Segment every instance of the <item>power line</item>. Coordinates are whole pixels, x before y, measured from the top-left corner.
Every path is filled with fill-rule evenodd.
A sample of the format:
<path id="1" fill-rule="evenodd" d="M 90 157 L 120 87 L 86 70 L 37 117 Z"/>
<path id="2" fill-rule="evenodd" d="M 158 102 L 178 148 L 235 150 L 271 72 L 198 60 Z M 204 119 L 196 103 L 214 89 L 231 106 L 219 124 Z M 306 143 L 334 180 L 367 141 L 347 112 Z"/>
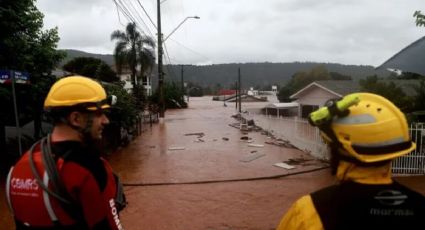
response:
<path id="1" fill-rule="evenodd" d="M 130 16 L 132 20 L 130 20 L 136 24 L 136 27 L 138 27 L 140 31 L 143 35 L 146 35 L 143 30 L 138 24 L 136 19 L 133 15 L 129 9 L 129 7 L 124 3 L 125 1 L 118 0 L 121 4 L 123 8 Z"/>
<path id="2" fill-rule="evenodd" d="M 168 39 L 171 40 L 177 44 L 190 51 L 195 54 L 204 58 L 208 60 L 209 60 L 211 59 L 202 54 L 188 47 L 187 47 L 181 43 L 171 38 Z"/>
<path id="3" fill-rule="evenodd" d="M 125 26 L 121 21 L 119 13 L 119 11 L 117 3 L 114 1 L 112 2 L 114 2 L 116 6 L 117 14 L 119 22 L 122 26 Z"/>
<path id="4" fill-rule="evenodd" d="M 169 55 L 168 50 L 165 44 L 164 42 L 164 44 L 165 54 L 168 59 L 169 64 L 170 66 L 172 65 Z M 174 72 L 173 68 L 172 68 L 170 67 L 169 69 L 167 64 L 166 67 L 168 71 L 170 74 L 171 75 L 172 75 L 174 79 L 176 75 L 177 76 Z M 171 68 L 171 71 L 170 70 L 170 69 Z"/>
<path id="5" fill-rule="evenodd" d="M 305 174 L 321 170 L 324 170 L 329 168 L 329 166 L 322 166 L 324 167 L 315 168 L 310 170 L 306 170 L 292 173 L 286 173 L 269 176 L 252 177 L 246 178 L 229 179 L 217 180 L 192 181 L 182 182 L 168 182 L 146 183 L 141 182 L 137 183 L 129 183 L 125 182 L 124 181 L 123 186 L 157 186 L 161 186 L 182 185 L 187 185 L 204 184 L 221 183 L 225 183 L 240 182 L 249 181 L 266 180 L 279 179 L 295 175 Z"/>
<path id="6" fill-rule="evenodd" d="M 137 0 L 137 1 L 144 12 L 152 24 L 155 28 L 156 30 L 157 28 L 157 27 L 147 12 L 143 6 L 140 2 L 139 0 Z"/>
<path id="7" fill-rule="evenodd" d="M 117 8 L 118 9 L 123 13 L 124 17 L 126 17 L 129 22 L 134 22 L 124 9 L 123 10 L 122 6 L 115 0 L 112 1 L 116 4 Z"/>
<path id="8" fill-rule="evenodd" d="M 133 10 L 133 12 L 136 17 L 137 18 L 139 19 L 146 28 L 146 29 L 151 36 L 153 37 L 153 35 L 146 23 L 144 21 L 140 14 L 139 14 L 137 10 L 131 2 L 130 0 L 129 3 L 129 4 Z"/>
<path id="9" fill-rule="evenodd" d="M 134 23 L 136 26 L 140 31 L 142 35 L 146 36 L 143 29 L 139 26 L 139 24 L 136 19 L 133 15 L 129 8 L 123 1 L 119 0 L 119 3 L 117 2 L 120 7 L 122 13 L 123 12 L 127 17 L 128 21 Z M 115 1 L 117 0 L 113 0 Z"/>
<path id="10" fill-rule="evenodd" d="M 115 0 L 114 0 L 118 5 L 120 7 L 121 11 L 122 12 L 126 15 L 129 22 L 135 22 L 133 23 L 137 22 L 135 20 L 130 13 L 126 7 L 121 1 L 122 0 L 118 0 L 118 2 Z"/>
<path id="11" fill-rule="evenodd" d="M 138 14 L 136 9 L 135 9 L 134 5 L 130 3 L 131 8 L 123 2 L 125 1 L 117 0 L 113 0 L 117 7 L 117 9 L 119 9 L 127 19 L 130 22 L 135 23 L 136 27 L 139 29 L 142 35 L 147 36 L 144 32 L 144 30 L 140 27 L 138 22 L 141 20 L 142 22 L 144 24 L 151 36 L 152 38 L 153 36 L 153 35 L 151 31 L 150 31 L 148 27 L 144 22 L 140 15 Z M 140 19 L 140 20 L 136 20 L 136 19 Z M 132 11 L 130 10 L 133 9 Z"/>

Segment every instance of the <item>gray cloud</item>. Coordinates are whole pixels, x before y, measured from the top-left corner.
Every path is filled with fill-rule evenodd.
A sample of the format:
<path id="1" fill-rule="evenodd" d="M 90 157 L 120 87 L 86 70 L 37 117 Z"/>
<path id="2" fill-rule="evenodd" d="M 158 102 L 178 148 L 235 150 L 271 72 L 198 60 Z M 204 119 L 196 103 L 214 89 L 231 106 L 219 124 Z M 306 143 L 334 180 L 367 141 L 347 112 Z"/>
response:
<path id="1" fill-rule="evenodd" d="M 357 64 L 378 65 L 409 44 L 423 36 L 425 28 L 415 27 L 413 15 L 414 10 L 425 10 L 422 0 L 412 0 L 407 2 L 403 0 L 358 0 L 354 1 L 334 0 L 269 0 L 263 1 L 249 0 L 168 0 L 161 4 L 163 32 L 165 37 L 187 16 L 200 15 L 200 20 L 187 20 L 170 38 L 166 43 L 167 49 L 172 63 L 188 63 L 192 64 L 238 62 L 277 62 L 310 61 L 337 62 L 347 64 Z M 45 15 L 45 28 L 58 26 L 61 39 L 59 48 L 75 48 L 90 52 L 105 53 L 112 53 L 114 45 L 110 40 L 110 34 L 117 29 L 125 29 L 118 20 L 116 5 L 110 0 L 39 0 L 36 4 Z M 156 25 L 156 0 L 146 0 L 141 2 Z M 146 33 L 155 36 L 156 32 L 144 13 L 138 8 L 146 25 L 139 25 Z M 126 0 L 127 7 L 138 7 L 137 0 Z M 120 13 L 121 21 L 124 25 L 128 21 Z"/>

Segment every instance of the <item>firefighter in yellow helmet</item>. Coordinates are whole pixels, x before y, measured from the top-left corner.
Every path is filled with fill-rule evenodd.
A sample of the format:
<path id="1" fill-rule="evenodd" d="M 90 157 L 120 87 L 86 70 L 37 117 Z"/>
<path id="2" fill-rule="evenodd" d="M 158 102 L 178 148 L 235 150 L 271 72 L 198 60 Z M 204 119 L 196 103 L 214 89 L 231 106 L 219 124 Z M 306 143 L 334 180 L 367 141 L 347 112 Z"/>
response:
<path id="1" fill-rule="evenodd" d="M 101 158 L 99 149 L 95 148 L 94 143 L 102 138 L 102 131 L 109 121 L 104 112 L 116 101 L 116 97 L 107 97 L 105 90 L 99 83 L 89 78 L 78 76 L 70 76 L 58 80 L 51 88 L 45 100 L 44 106 L 49 112 L 55 125 L 51 134 L 34 144 L 11 169 L 7 178 L 6 193 L 7 200 L 14 217 L 17 229 L 108 229 L 119 230 L 123 229 L 119 218 L 118 213 L 126 204 L 118 178 L 114 175 L 108 162 Z"/>
<path id="2" fill-rule="evenodd" d="M 378 95 L 366 93 L 358 93 L 348 95 L 338 101 L 329 101 L 326 106 L 310 114 L 309 120 L 312 125 L 319 127 L 322 137 L 329 146 L 331 151 L 331 164 L 332 172 L 338 179 L 339 183 L 304 196 L 297 200 L 284 216 L 278 227 L 279 230 L 358 229 L 423 229 L 425 216 L 425 197 L 418 193 L 394 181 L 391 175 L 391 160 L 398 157 L 409 153 L 415 149 L 416 145 L 410 140 L 408 126 L 404 114 L 388 100 Z"/>

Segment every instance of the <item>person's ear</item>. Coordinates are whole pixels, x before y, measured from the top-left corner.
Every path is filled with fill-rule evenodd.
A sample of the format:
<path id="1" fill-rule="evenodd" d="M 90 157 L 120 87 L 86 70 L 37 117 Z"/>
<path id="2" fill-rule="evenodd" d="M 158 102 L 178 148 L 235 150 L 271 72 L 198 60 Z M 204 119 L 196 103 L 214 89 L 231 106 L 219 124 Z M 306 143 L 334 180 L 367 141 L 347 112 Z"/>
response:
<path id="1" fill-rule="evenodd" d="M 69 122 L 72 126 L 83 127 L 85 120 L 85 116 L 81 112 L 73 111 L 75 112 L 71 112 L 68 117 L 69 121 Z"/>

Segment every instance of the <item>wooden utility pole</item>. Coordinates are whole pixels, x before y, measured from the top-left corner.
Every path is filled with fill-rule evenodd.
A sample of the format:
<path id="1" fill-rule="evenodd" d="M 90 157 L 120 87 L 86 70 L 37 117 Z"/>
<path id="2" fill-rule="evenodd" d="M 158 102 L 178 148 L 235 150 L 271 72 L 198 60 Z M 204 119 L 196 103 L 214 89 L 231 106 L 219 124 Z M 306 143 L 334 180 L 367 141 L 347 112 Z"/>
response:
<path id="1" fill-rule="evenodd" d="M 239 98 L 239 113 L 241 113 L 241 107 L 242 95 L 241 88 L 242 90 L 241 85 L 241 77 L 240 68 L 238 68 L 238 82 Z"/>
<path id="2" fill-rule="evenodd" d="M 161 21 L 161 13 L 160 0 L 157 0 L 157 27 L 158 31 L 157 35 L 158 43 L 158 87 L 160 96 L 159 101 L 159 114 L 160 122 L 162 122 L 164 115 L 165 106 L 164 99 L 164 80 L 163 69 L 162 56 L 163 52 L 162 47 L 162 42 Z"/>
<path id="3" fill-rule="evenodd" d="M 184 91 L 185 93 L 184 88 L 184 67 L 185 66 L 181 65 L 181 86 L 182 98 L 182 102 L 184 102 L 184 96 L 185 94 Z"/>

